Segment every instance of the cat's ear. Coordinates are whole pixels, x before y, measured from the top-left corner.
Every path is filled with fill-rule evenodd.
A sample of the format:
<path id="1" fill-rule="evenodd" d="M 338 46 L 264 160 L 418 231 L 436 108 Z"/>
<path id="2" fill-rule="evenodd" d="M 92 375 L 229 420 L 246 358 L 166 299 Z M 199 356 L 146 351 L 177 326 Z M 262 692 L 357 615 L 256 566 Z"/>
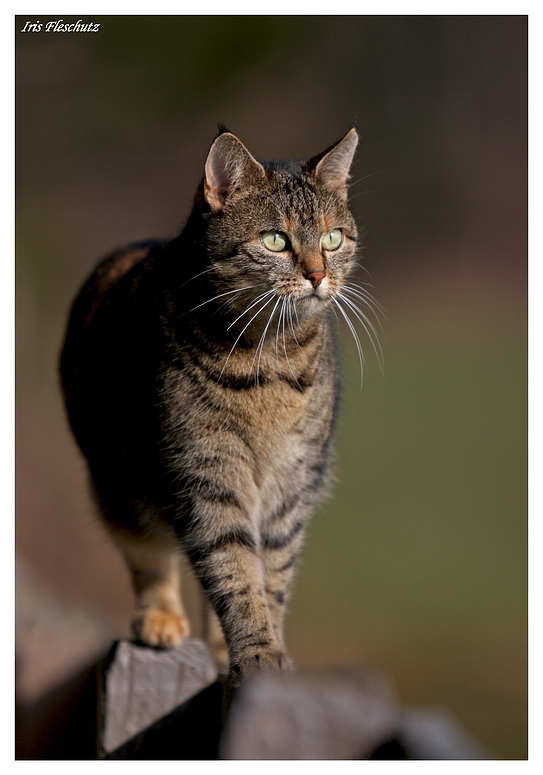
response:
<path id="1" fill-rule="evenodd" d="M 205 164 L 204 191 L 205 198 L 213 213 L 222 210 L 227 199 L 235 190 L 257 178 L 264 177 L 265 173 L 264 168 L 253 157 L 236 136 L 227 131 L 223 131 L 216 139 L 211 147 Z"/>
<path id="2" fill-rule="evenodd" d="M 356 131 L 353 127 L 339 142 L 307 162 L 306 169 L 314 174 L 316 178 L 328 188 L 332 190 L 336 190 L 341 194 L 346 197 L 350 169 L 352 161 L 358 142 L 358 136 Z"/>

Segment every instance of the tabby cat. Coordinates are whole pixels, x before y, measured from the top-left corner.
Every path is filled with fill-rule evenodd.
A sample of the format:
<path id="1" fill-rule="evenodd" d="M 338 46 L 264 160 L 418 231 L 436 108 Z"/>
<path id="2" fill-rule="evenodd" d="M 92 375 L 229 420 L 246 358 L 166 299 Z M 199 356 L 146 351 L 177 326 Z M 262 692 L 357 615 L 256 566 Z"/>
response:
<path id="1" fill-rule="evenodd" d="M 74 302 L 61 361 L 62 383 L 71 427 L 90 467 L 93 491 L 106 523 L 131 569 L 138 604 L 133 629 L 140 640 L 153 647 L 172 647 L 190 633 L 180 594 L 178 554 L 185 551 L 220 623 L 228 649 L 230 686 L 235 687 L 251 670 L 288 668 L 292 665 L 284 644 L 283 619 L 295 566 L 309 514 L 324 492 L 329 476 L 332 438 L 338 403 L 338 370 L 331 312 L 343 309 L 339 296 L 353 309 L 354 295 L 364 302 L 363 291 L 344 284 L 355 263 L 358 231 L 347 203 L 347 181 L 358 138 L 353 128 L 334 146 L 304 163 L 277 161 L 258 163 L 234 134 L 222 127 L 210 150 L 190 217 L 181 234 L 171 241 L 144 242 L 119 250 L 102 261 Z"/>

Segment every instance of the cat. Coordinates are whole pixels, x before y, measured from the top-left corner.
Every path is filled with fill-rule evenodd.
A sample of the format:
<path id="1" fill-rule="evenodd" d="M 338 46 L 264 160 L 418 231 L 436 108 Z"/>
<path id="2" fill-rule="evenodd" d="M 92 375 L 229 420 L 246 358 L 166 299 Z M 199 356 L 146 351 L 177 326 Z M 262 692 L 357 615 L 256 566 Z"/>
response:
<path id="1" fill-rule="evenodd" d="M 137 601 L 133 628 L 138 639 L 153 647 L 173 647 L 189 634 L 190 626 L 181 601 L 178 562 L 180 550 L 187 555 L 215 614 L 210 630 L 216 641 L 223 632 L 228 651 L 229 685 L 234 688 L 253 670 L 288 670 L 294 666 L 284 643 L 283 619 L 309 513 L 325 493 L 330 476 L 332 444 L 338 408 L 339 374 L 332 311 L 343 310 L 340 298 L 354 311 L 356 298 L 367 303 L 367 292 L 345 284 L 355 265 L 358 238 L 356 223 L 348 205 L 348 180 L 358 138 L 354 127 L 335 145 L 306 162 L 276 161 L 258 162 L 235 135 L 222 126 L 210 149 L 191 213 L 181 235 L 170 241 L 146 241 L 117 251 L 101 262 L 74 302 L 61 359 L 61 379 L 70 425 L 89 466 L 93 492 L 106 524 L 130 567 Z"/>

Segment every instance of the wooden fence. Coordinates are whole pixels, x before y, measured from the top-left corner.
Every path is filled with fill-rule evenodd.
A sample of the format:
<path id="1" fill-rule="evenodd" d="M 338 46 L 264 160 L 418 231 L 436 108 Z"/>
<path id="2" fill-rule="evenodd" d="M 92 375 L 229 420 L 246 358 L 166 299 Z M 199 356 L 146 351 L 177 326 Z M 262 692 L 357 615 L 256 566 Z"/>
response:
<path id="1" fill-rule="evenodd" d="M 286 674 L 263 673 L 250 678 L 241 686 L 224 721 L 222 717 L 222 682 L 204 642 L 190 637 L 176 649 L 159 651 L 127 641 L 116 641 L 107 655 L 96 664 L 34 706 L 17 708 L 17 759 L 126 759 L 130 760 L 259 759 L 488 759 L 495 758 L 467 733 L 449 713 L 442 709 L 415 710 L 401 707 L 391 677 L 372 667 L 327 669 Z"/>

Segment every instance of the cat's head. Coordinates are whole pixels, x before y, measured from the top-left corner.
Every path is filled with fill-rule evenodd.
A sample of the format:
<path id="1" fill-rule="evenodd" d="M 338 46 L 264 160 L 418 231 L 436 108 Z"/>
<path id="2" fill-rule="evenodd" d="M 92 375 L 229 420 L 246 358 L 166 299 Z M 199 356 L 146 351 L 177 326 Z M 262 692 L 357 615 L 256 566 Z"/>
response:
<path id="1" fill-rule="evenodd" d="M 205 248 L 214 268 L 209 278 L 218 291 L 248 288 L 241 293 L 224 296 L 224 302 L 232 309 L 243 308 L 248 300 L 271 291 L 268 297 L 294 300 L 299 312 L 307 314 L 318 311 L 337 294 L 354 265 L 357 245 L 357 228 L 347 203 L 349 171 L 358 140 L 354 127 L 336 144 L 306 162 L 258 162 L 235 135 L 225 130 L 221 132 L 212 145 L 206 162 L 201 201 L 205 225 Z"/>

